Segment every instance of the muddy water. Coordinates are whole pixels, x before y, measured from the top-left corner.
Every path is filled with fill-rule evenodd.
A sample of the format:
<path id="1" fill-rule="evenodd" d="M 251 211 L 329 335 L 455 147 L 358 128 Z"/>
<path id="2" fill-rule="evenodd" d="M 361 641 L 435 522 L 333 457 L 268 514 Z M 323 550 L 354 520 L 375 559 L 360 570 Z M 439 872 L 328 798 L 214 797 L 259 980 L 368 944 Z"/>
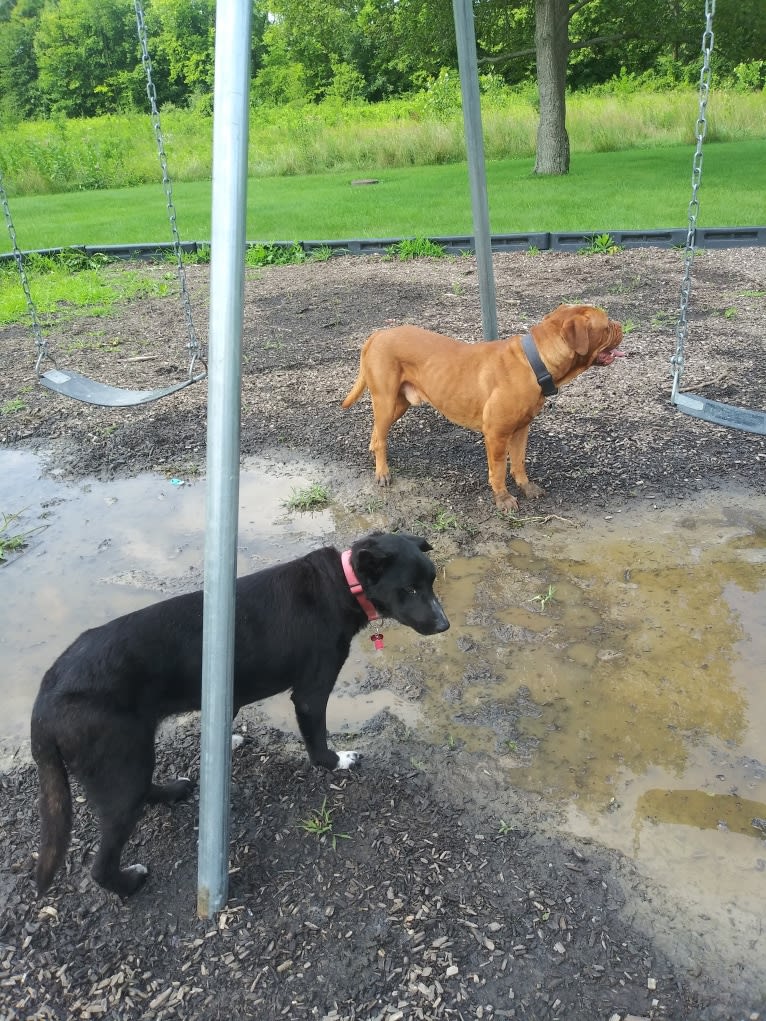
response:
<path id="1" fill-rule="evenodd" d="M 438 745 L 490 753 L 502 785 L 527 788 L 558 808 L 565 828 L 623 850 L 653 879 L 668 885 L 694 914 L 701 938 L 714 940 L 724 918 L 751 945 L 766 922 L 766 836 L 752 822 L 766 816 L 766 508 L 754 497 L 718 495 L 677 509 L 656 510 L 650 503 L 578 526 L 561 521 L 535 526 L 474 558 L 446 561 L 437 584 L 453 627 L 446 635 L 425 639 L 391 623 L 383 654 L 359 638 L 330 703 L 330 730 L 355 732 L 383 708 L 394 712 L 419 735 Z M 22 513 L 12 531 L 37 528 L 26 551 L 0 568 L 1 739 L 6 750 L 24 747 L 29 711 L 43 670 L 79 631 L 165 595 L 201 586 L 204 515 L 204 482 L 149 475 L 127 480 L 68 484 L 41 475 L 39 462 L 26 453 L 0 451 L 0 514 Z M 312 515 L 287 513 L 284 503 L 294 491 L 322 478 L 308 465 L 250 461 L 241 475 L 240 573 L 304 552 L 375 524 L 326 511 Z M 279 697 L 262 706 L 266 721 L 296 731 L 289 700 Z"/>
<path id="2" fill-rule="evenodd" d="M 25 738 L 30 710 L 42 674 L 57 655 L 84 629 L 167 596 L 202 586 L 205 501 L 204 483 L 194 479 L 170 479 L 151 474 L 109 482 L 64 483 L 42 474 L 39 460 L 24 452 L 0 451 L 0 525 L 4 515 L 20 514 L 7 528 L 8 534 L 31 531 L 28 548 L 19 555 L 10 554 L 0 570 L 0 641 L 2 714 L 0 736 L 6 750 Z M 336 528 L 330 511 L 297 515 L 287 514 L 283 503 L 310 482 L 293 465 L 290 472 L 270 463 L 267 476 L 261 464 L 254 462 L 242 476 L 238 573 L 245 573 L 320 546 Z"/>
<path id="3" fill-rule="evenodd" d="M 720 497 L 680 511 L 643 510 L 574 528 L 561 524 L 485 557 L 448 563 L 442 593 L 454 626 L 427 661 L 431 664 L 428 701 L 422 725 L 435 741 L 493 752 L 499 776 L 561 808 L 565 829 L 624 851 L 648 879 L 670 892 L 694 937 L 700 958 L 713 947 L 749 972 L 764 965 L 757 951 L 766 921 L 766 511 L 762 500 Z M 657 923 L 636 889 L 635 912 L 649 911 L 644 924 L 653 929 Z"/>

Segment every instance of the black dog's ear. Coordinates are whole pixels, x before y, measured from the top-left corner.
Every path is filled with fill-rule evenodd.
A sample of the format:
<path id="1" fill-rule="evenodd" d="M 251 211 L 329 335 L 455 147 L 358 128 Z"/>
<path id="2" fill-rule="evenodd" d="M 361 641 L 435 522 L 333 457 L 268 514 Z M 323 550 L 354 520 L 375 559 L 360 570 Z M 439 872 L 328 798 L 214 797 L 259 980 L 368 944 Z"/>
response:
<path id="1" fill-rule="evenodd" d="M 378 580 L 382 574 L 386 566 L 393 558 L 390 554 L 374 548 L 362 548 L 357 551 L 356 556 L 356 560 L 358 572 L 364 575 L 366 579 L 373 582 Z"/>
<path id="2" fill-rule="evenodd" d="M 408 533 L 397 533 L 402 537 L 416 544 L 421 551 L 426 552 L 433 550 L 433 548 L 429 542 L 424 538 Z"/>

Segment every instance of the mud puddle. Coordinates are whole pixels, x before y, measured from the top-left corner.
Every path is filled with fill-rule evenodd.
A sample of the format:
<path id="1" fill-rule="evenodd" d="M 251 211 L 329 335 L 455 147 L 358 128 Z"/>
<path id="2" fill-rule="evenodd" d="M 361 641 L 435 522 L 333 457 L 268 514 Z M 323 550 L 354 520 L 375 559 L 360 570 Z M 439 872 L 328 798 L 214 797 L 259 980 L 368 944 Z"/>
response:
<path id="1" fill-rule="evenodd" d="M 364 636 L 357 640 L 330 703 L 329 726 L 341 746 L 353 746 L 355 734 L 383 708 L 398 715 L 419 738 L 455 750 L 479 751 L 492 758 L 500 787 L 529 789 L 558 810 L 561 827 L 623 851 L 687 910 L 700 940 L 715 945 L 725 924 L 731 960 L 751 956 L 766 922 L 766 686 L 766 512 L 754 496 L 716 494 L 716 498 L 685 503 L 681 508 L 659 510 L 648 504 L 576 525 L 559 521 L 531 527 L 502 544 L 486 543 L 477 557 L 443 558 L 437 588 L 453 625 L 449 633 L 428 640 L 387 622 L 384 653 L 376 653 Z M 54 657 L 83 629 L 167 595 L 200 586 L 204 535 L 204 481 L 147 475 L 110 482 L 64 483 L 42 475 L 38 460 L 24 452 L 0 452 L 0 514 L 21 513 L 12 530 L 34 530 L 27 550 L 0 567 L 2 677 L 0 738 L 7 753 L 24 753 L 29 712 L 41 676 Z M 288 513 L 284 502 L 320 477 L 309 464 L 248 460 L 241 475 L 239 573 L 305 553 L 310 548 L 375 527 L 376 522 L 335 509 L 313 514 Z M 287 697 L 260 704 L 258 718 L 297 734 Z M 498 797 L 498 825 L 512 824 Z M 439 536 L 431 536 L 438 557 Z"/>
<path id="2" fill-rule="evenodd" d="M 9 534 L 29 532 L 29 545 L 21 554 L 10 554 L 0 569 L 0 599 L 4 608 L 0 625 L 0 656 L 5 667 L 0 678 L 0 694 L 5 708 L 0 725 L 0 739 L 6 750 L 26 737 L 30 709 L 42 675 L 53 660 L 82 630 L 167 596 L 201 587 L 204 544 L 205 483 L 196 479 L 173 479 L 151 474 L 105 482 L 64 483 L 42 474 L 39 459 L 22 451 L 1 451 L 0 456 L 0 515 L 19 515 L 7 528 Z M 329 511 L 295 515 L 287 512 L 284 503 L 310 483 L 293 464 L 288 471 L 273 463 L 250 462 L 241 479 L 238 574 L 302 554 L 329 540 L 336 527 Z"/>

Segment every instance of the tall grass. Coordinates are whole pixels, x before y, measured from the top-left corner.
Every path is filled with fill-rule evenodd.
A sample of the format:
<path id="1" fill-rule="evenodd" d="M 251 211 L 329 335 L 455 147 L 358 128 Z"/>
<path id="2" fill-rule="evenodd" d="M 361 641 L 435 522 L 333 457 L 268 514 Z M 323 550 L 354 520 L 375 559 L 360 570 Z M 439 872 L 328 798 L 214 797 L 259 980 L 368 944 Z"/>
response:
<path id="1" fill-rule="evenodd" d="M 373 105 L 332 102 L 298 107 L 258 107 L 251 114 L 249 157 L 250 176 L 285 176 L 324 173 L 339 170 L 362 173 L 375 169 L 455 163 L 465 159 L 462 115 L 453 97 L 426 93 Z M 0 166 L 11 196 L 128 187 L 158 181 L 160 172 L 149 115 L 128 114 L 75 121 L 55 120 L 22 124 L 0 131 Z M 575 94 L 568 99 L 568 127 L 572 153 L 607 152 L 693 143 L 698 100 L 694 89 L 679 89 L 669 92 L 643 92 L 620 95 Z M 488 159 L 528 158 L 534 155 L 538 116 L 533 93 L 497 90 L 482 97 L 485 150 Z M 171 173 L 174 181 L 199 181 L 211 178 L 212 120 L 196 111 L 168 108 L 161 115 Z M 766 137 L 766 92 L 718 91 L 712 94 L 708 109 L 708 140 L 713 141 L 743 140 Z"/>

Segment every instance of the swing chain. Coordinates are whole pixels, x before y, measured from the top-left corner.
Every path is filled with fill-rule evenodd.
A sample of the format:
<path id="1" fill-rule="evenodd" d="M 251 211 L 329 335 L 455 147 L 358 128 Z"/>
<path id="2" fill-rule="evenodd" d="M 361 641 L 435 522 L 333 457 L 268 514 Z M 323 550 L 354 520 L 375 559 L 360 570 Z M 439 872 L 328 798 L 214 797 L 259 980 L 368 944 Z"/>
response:
<path id="1" fill-rule="evenodd" d="M 146 91 L 150 103 L 152 124 L 157 144 L 168 213 L 173 237 L 173 244 L 177 267 L 182 307 L 186 323 L 188 338 L 187 347 L 191 354 L 189 369 L 189 380 L 195 379 L 193 372 L 196 361 L 201 359 L 199 342 L 196 335 L 188 290 L 174 202 L 157 101 L 157 96 L 152 74 L 152 67 L 148 47 L 147 33 L 141 0 L 134 0 L 134 5 L 139 39 L 142 53 L 141 57 L 146 77 Z M 203 378 L 204 373 L 196 378 Z"/>
<path id="2" fill-rule="evenodd" d="M 684 367 L 684 347 L 688 332 L 687 314 L 691 289 L 692 268 L 695 252 L 697 217 L 699 212 L 698 191 L 701 183 L 703 156 L 702 149 L 707 127 L 706 112 L 711 80 L 711 67 L 710 60 L 714 42 L 713 21 L 715 10 L 715 0 L 705 0 L 705 11 L 706 23 L 702 38 L 703 63 L 700 74 L 699 87 L 699 112 L 695 127 L 696 147 L 693 159 L 692 182 L 692 194 L 688 209 L 688 227 L 684 259 L 684 271 L 681 285 L 679 318 L 676 328 L 676 350 L 670 361 L 673 367 L 672 397 L 678 392 Z"/>
<path id="3" fill-rule="evenodd" d="M 45 359 L 50 359 L 55 367 L 56 363 L 54 358 L 48 352 L 47 342 L 43 336 L 36 310 L 32 297 L 22 253 L 18 246 L 17 237 L 9 206 L 2 176 L 0 172 L 0 200 L 2 204 L 5 219 L 12 246 L 12 253 L 17 266 L 35 339 L 37 358 L 35 365 L 35 372 L 38 378 L 40 377 L 40 366 Z"/>

